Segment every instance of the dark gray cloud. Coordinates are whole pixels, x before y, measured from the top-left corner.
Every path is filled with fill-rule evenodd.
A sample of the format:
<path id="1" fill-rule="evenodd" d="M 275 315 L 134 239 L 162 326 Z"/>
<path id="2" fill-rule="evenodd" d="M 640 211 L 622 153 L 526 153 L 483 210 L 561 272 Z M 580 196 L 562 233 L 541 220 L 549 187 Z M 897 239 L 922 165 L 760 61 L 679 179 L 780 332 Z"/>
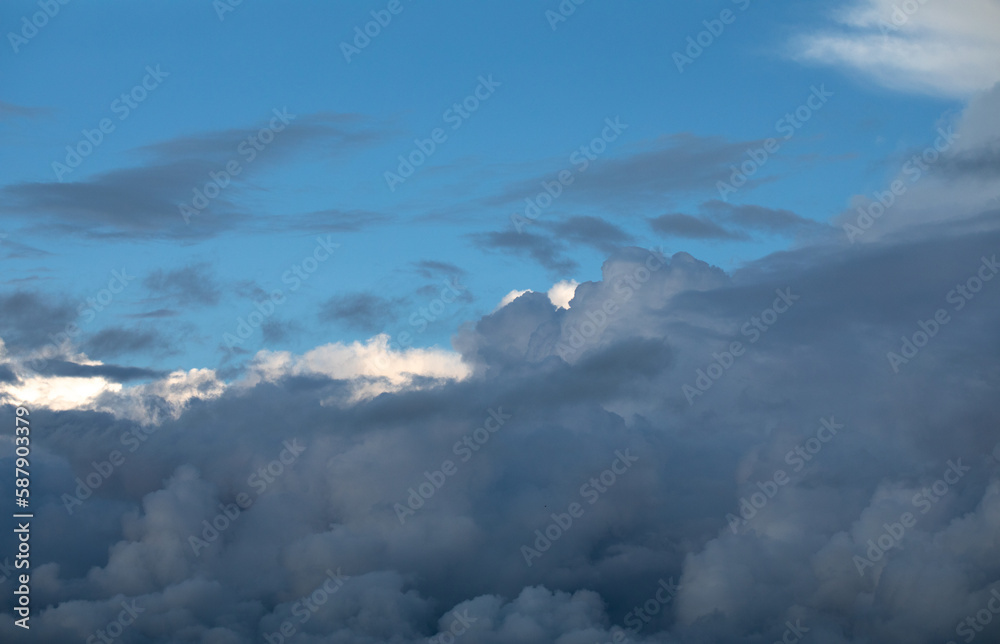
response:
<path id="1" fill-rule="evenodd" d="M 769 208 L 761 206 L 745 204 L 741 205 L 732 204 L 717 200 L 711 200 L 701 205 L 701 211 L 720 221 L 743 228 L 761 232 L 781 234 L 798 232 L 805 229 L 823 227 L 817 222 L 803 217 L 789 210 Z"/>
<path id="2" fill-rule="evenodd" d="M 354 293 L 335 296 L 326 301 L 320 309 L 320 320 L 340 322 L 351 328 L 369 332 L 382 331 L 388 323 L 396 319 L 398 310 L 403 304 L 402 300 L 385 297 L 370 293 Z"/>
<path id="3" fill-rule="evenodd" d="M 569 242 L 588 245 L 602 251 L 610 253 L 616 248 L 627 244 L 633 241 L 633 237 L 620 228 L 598 217 L 590 216 L 575 216 L 561 221 L 551 226 L 551 230 L 556 236 Z"/>
<path id="4" fill-rule="evenodd" d="M 673 213 L 659 216 L 649 220 L 650 227 L 655 231 L 663 235 L 688 239 L 723 240 L 744 240 L 748 238 L 745 234 L 739 231 L 728 230 L 710 220 L 680 213 Z"/>
<path id="5" fill-rule="evenodd" d="M 574 182 L 566 187 L 559 199 L 591 205 L 597 203 L 620 210 L 622 206 L 659 205 L 666 199 L 706 190 L 715 190 L 717 181 L 727 180 L 732 171 L 729 166 L 739 161 L 745 154 L 748 147 L 759 146 L 759 141 L 731 141 L 718 137 L 702 137 L 687 132 L 662 137 L 647 143 L 643 149 L 614 155 L 610 152 L 587 163 L 585 168 L 580 164 L 569 164 L 512 186 L 484 202 L 490 205 L 504 205 L 534 196 L 541 191 L 540 182 L 552 180 L 559 171 L 564 169 L 573 171 Z"/>
<path id="6" fill-rule="evenodd" d="M 459 615 L 472 621 L 463 641 L 492 644 L 612 641 L 617 628 L 637 626 L 627 637 L 638 644 L 781 641 L 790 622 L 809 629 L 802 642 L 948 642 L 961 621 L 985 608 L 1000 574 L 1000 461 L 996 319 L 1000 318 L 1000 229 L 994 216 L 968 228 L 951 225 L 881 244 L 807 246 L 769 256 L 731 274 L 682 252 L 666 258 L 641 248 L 617 248 L 602 265 L 600 279 L 579 284 L 570 309 L 556 309 L 543 293 L 530 293 L 463 328 L 452 341 L 474 372 L 469 379 L 355 401 L 344 382 L 301 373 L 231 386 L 222 396 L 195 400 L 179 415 L 149 429 L 100 411 L 32 411 L 33 507 L 46 528 L 32 534 L 34 634 L 38 641 L 84 641 L 133 600 L 145 610 L 122 641 L 250 642 L 279 631 L 287 619 L 302 642 L 417 644 L 447 629 Z M 126 459 L 70 516 L 64 498 L 115 449 Z M 190 542 L 243 492 L 253 500 L 196 554 Z M 304 623 L 297 616 L 307 598 L 338 568 L 347 578 Z M 0 636 L 15 642 L 12 593 L 0 595 Z M 304 449 L 264 486 L 262 476 L 294 439 Z M 0 517 L 0 553 L 14 550 L 12 518 Z M 857 562 L 880 540 L 892 546 L 859 574 Z M 165 393 L 151 389 L 142 394 L 144 405 L 163 405 Z M 138 433 L 149 436 L 133 453 L 122 440 Z M 671 579 L 680 585 L 674 596 L 657 594 Z M 887 352 L 909 356 L 895 370 Z M 4 441 L 0 461 L 9 464 L 12 446 Z M 949 320 L 930 325 L 941 308 Z M 449 460 L 455 474 L 436 474 Z M 525 547 L 539 553 L 526 565 Z"/>
<path id="7" fill-rule="evenodd" d="M 124 382 L 141 379 L 150 379 L 163 376 L 164 372 L 143 368 L 133 367 L 110 364 L 91 365 L 81 364 L 63 360 L 52 360 L 47 362 L 46 375 L 65 377 L 84 378 L 102 377 L 117 382 Z"/>
<path id="8" fill-rule="evenodd" d="M 6 365 L 0 365 L 0 383 L 15 383 L 19 381 L 18 377 L 10 367 Z"/>
<path id="9" fill-rule="evenodd" d="M 261 326 L 263 338 L 266 344 L 270 345 L 282 342 L 294 336 L 302 331 L 302 326 L 293 321 L 285 321 L 271 318 L 265 321 Z"/>
<path id="10" fill-rule="evenodd" d="M 113 358 L 123 355 L 145 352 L 163 353 L 169 349 L 166 345 L 166 339 L 156 332 L 151 330 L 120 327 L 110 327 L 101 330 L 90 337 L 83 345 L 88 356 L 99 359 Z"/>
<path id="11" fill-rule="evenodd" d="M 0 217 L 30 218 L 43 223 L 45 230 L 100 237 L 194 239 L 210 237 L 239 224 L 248 230 L 271 231 L 277 221 L 247 212 L 238 204 L 242 186 L 252 177 L 295 154 L 312 154 L 324 159 L 379 142 L 385 134 L 357 115 L 322 114 L 299 115 L 276 134 L 272 143 L 251 158 L 239 149 L 241 142 L 258 131 L 260 126 L 216 131 L 171 139 L 138 149 L 147 162 L 86 177 L 79 174 L 83 168 L 63 177 L 63 181 L 26 182 L 7 185 L 1 189 Z M 211 182 L 210 173 L 218 173 L 231 161 L 236 161 L 242 169 L 226 188 L 185 219 L 179 206 L 194 204 L 197 192 Z M 321 214 L 301 220 L 307 229 L 329 218 Z M 355 229 L 362 224 L 358 213 L 348 215 L 342 220 Z"/>
<path id="12" fill-rule="evenodd" d="M 17 291 L 7 294 L 0 294 L 0 337 L 7 343 L 16 347 L 27 348 L 35 348 L 49 344 L 60 345 L 64 338 L 58 334 L 65 332 L 68 325 L 74 322 L 77 315 L 76 308 L 67 301 L 32 291 Z"/>
<path id="13" fill-rule="evenodd" d="M 510 230 L 471 234 L 468 237 L 476 247 L 489 252 L 497 252 L 530 258 L 551 271 L 563 274 L 573 271 L 577 268 L 577 263 L 564 255 L 565 249 L 561 243 L 545 235 Z"/>
<path id="14" fill-rule="evenodd" d="M 422 260 L 412 264 L 416 273 L 427 279 L 437 279 L 443 277 L 459 277 L 466 274 L 465 270 L 451 263 L 435 260 Z"/>
<path id="15" fill-rule="evenodd" d="M 222 294 L 221 288 L 215 280 L 210 264 L 204 263 L 198 263 L 178 269 L 167 271 L 161 269 L 153 272 L 143 280 L 143 284 L 155 297 L 173 299 L 178 305 L 185 306 L 194 304 L 199 305 L 213 305 L 218 303 Z"/>

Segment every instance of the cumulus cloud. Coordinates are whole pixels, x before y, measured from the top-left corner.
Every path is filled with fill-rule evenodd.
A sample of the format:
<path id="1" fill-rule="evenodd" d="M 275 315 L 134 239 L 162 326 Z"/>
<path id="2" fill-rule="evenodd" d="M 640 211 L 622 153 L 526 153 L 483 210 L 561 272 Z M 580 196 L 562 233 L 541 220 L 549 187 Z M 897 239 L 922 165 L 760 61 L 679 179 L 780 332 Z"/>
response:
<path id="1" fill-rule="evenodd" d="M 576 284 L 569 309 L 530 291 L 461 329 L 451 349 L 392 350 L 383 335 L 364 343 L 324 345 L 303 353 L 260 352 L 240 379 L 224 384 L 210 371 L 183 372 L 133 387 L 104 382 L 99 393 L 80 394 L 85 404 L 48 405 L 43 391 L 34 402 L 32 437 L 38 443 L 32 499 L 46 529 L 33 536 L 35 622 L 40 641 L 84 640 L 133 602 L 143 610 L 128 631 L 128 641 L 247 642 L 290 628 L 303 643 L 418 642 L 462 628 L 464 640 L 496 644 L 611 641 L 620 634 L 643 644 L 780 641 L 792 628 L 824 642 L 949 641 L 960 621 L 984 608 L 1000 574 L 1000 468 L 989 456 L 1000 442 L 996 321 L 1000 314 L 1000 225 L 983 217 L 973 232 L 961 226 L 858 246 L 835 240 L 771 255 L 730 274 L 683 252 L 669 257 L 637 247 L 618 249 L 602 264 L 600 279 Z M 70 515 L 66 499 L 114 450 L 125 457 Z M 156 417 L 110 411 L 130 398 L 164 401 Z M 14 638 L 11 594 L 1 600 L 0 637 Z M 10 465 L 14 447 L 9 434 L 0 443 L 0 465 Z M 11 551 L 9 519 L 3 519 L 0 548 Z M 0 358 L 23 381 L 13 351 Z"/>

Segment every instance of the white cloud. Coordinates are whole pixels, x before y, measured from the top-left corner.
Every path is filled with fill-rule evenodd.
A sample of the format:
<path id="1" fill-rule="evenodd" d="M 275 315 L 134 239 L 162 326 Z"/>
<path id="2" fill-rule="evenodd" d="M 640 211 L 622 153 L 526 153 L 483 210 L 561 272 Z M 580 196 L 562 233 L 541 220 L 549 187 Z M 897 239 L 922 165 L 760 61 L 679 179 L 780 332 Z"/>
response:
<path id="1" fill-rule="evenodd" d="M 372 397 L 385 392 L 397 391 L 414 386 L 414 380 L 419 377 L 454 380 L 462 380 L 472 373 L 458 353 L 438 348 L 412 348 L 397 352 L 389 347 L 390 336 L 382 333 L 372 338 L 365 344 L 354 342 L 350 344 L 332 343 L 315 348 L 298 357 L 288 352 L 261 351 L 256 355 L 243 386 L 253 386 L 262 381 L 274 381 L 289 375 L 323 375 L 334 379 L 354 381 L 355 399 Z"/>
<path id="2" fill-rule="evenodd" d="M 564 280 L 554 284 L 546 293 L 550 301 L 556 308 L 569 309 L 569 304 L 575 294 L 576 289 L 579 284 L 574 280 Z M 515 289 L 509 292 L 500 302 L 493 312 L 495 312 L 506 306 L 524 294 L 534 292 L 530 289 L 520 290 Z"/>
<path id="3" fill-rule="evenodd" d="M 548 292 L 548 296 L 551 302 L 558 308 L 569 309 L 569 302 L 573 299 L 578 283 L 574 280 L 563 280 L 553 285 Z"/>
<path id="4" fill-rule="evenodd" d="M 796 44 L 797 52 L 802 59 L 854 68 L 890 89 L 954 97 L 966 97 L 1000 82 L 1000 3 L 996 0 L 966 0 L 960 3 L 940 0 L 862 0 L 835 17 L 844 29 L 810 34 Z"/>

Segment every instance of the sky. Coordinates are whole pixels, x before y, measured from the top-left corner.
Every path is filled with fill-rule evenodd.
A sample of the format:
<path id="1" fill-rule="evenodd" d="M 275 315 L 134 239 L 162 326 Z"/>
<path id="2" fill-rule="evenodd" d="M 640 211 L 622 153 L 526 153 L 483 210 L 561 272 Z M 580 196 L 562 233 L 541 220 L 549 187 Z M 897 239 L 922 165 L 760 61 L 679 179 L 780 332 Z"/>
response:
<path id="1" fill-rule="evenodd" d="M 17 409 L 31 411 L 33 511 L 32 634 L 16 624 L 11 529 L 0 540 L 0 633 L 5 641 L 98 641 L 110 623 L 124 642 L 560 642 L 772 642 L 970 641 L 960 621 L 986 607 L 1000 576 L 996 340 L 1000 173 L 1000 1 L 856 0 L 805 4 L 785 1 L 438 3 L 65 2 L 12 0 L 0 9 L 0 408 L 0 468 L 15 468 Z"/>

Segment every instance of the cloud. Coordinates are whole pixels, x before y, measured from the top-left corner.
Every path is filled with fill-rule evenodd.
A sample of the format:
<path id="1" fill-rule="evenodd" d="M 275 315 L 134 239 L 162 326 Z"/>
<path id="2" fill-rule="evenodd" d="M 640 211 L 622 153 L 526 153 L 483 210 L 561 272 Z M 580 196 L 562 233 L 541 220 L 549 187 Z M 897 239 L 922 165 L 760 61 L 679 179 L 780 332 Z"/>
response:
<path id="1" fill-rule="evenodd" d="M 285 162 L 296 154 L 328 160 L 333 149 L 337 155 L 382 141 L 384 130 L 357 115 L 318 113 L 298 116 L 275 135 L 273 143 L 250 160 L 239 144 L 258 131 L 259 126 L 225 129 L 165 140 L 136 150 L 146 162 L 85 177 L 74 173 L 60 177 L 64 180 L 14 183 L 0 189 L 4 199 L 0 216 L 44 222 L 45 230 L 103 238 L 204 239 L 239 225 L 257 232 L 270 233 L 279 225 L 286 230 L 289 221 L 247 212 L 238 201 L 249 180 L 269 167 Z M 240 164 L 242 172 L 198 214 L 206 215 L 184 219 L 179 206 L 192 203 L 196 193 L 232 160 Z M 357 230 L 368 223 L 387 220 L 381 216 L 370 216 L 360 211 L 323 211 L 296 218 L 307 231 L 325 224 L 344 230 Z"/>
<path id="2" fill-rule="evenodd" d="M 469 234 L 468 237 L 476 248 L 486 251 L 495 251 L 529 258 L 551 271 L 564 274 L 575 270 L 578 266 L 575 261 L 564 256 L 564 248 L 560 243 L 544 235 L 527 232 L 517 232 L 513 230 Z"/>
<path id="3" fill-rule="evenodd" d="M 601 278 L 576 284 L 571 308 L 557 308 L 545 293 L 527 293 L 460 329 L 450 349 L 393 351 L 386 335 L 361 343 L 331 343 L 302 353 L 260 351 L 240 379 L 224 384 L 211 370 L 179 372 L 130 388 L 98 378 L 25 379 L 11 350 L 0 358 L 23 382 L 2 384 L 8 402 L 27 392 L 32 403 L 33 507 L 47 528 L 32 534 L 32 597 L 43 608 L 31 618 L 39 641 L 84 640 L 132 599 L 145 609 L 127 635 L 136 642 L 165 642 L 179 634 L 202 641 L 250 641 L 292 622 L 303 641 L 417 644 L 467 619 L 467 640 L 492 644 L 611 641 L 622 632 L 638 644 L 781 641 L 790 624 L 801 624 L 817 642 L 948 641 L 960 621 L 984 608 L 994 585 L 988 572 L 1000 561 L 1000 465 L 986 458 L 1000 444 L 996 321 L 1000 313 L 996 275 L 965 297 L 955 287 L 991 275 L 1000 249 L 1000 225 L 982 218 L 973 230 L 951 221 L 882 243 L 854 245 L 832 240 L 773 254 L 731 274 L 682 252 L 668 258 L 634 246 L 615 250 L 601 266 Z M 70 516 L 64 499 L 114 451 L 125 458 Z M 345 583 L 302 623 L 295 612 L 339 568 Z M 0 600 L 0 638 L 15 638 L 10 594 Z M 893 545 L 859 574 L 856 560 L 891 537 Z M 9 517 L 0 533 L 0 549 L 14 545 Z M 0 442 L 0 460 L 10 462 L 14 446 L 9 436 Z M 908 361 L 892 366 L 887 353 L 904 352 Z M 133 453 L 122 439 L 147 436 Z M 667 598 L 661 591 L 671 578 L 679 587 Z M 949 321 L 931 324 L 942 308 Z"/>
<path id="4" fill-rule="evenodd" d="M 110 327 L 101 330 L 92 336 L 85 342 L 84 347 L 88 354 L 101 358 L 117 357 L 134 353 L 165 349 L 165 340 L 155 331 L 133 329 L 122 327 Z"/>
<path id="5" fill-rule="evenodd" d="M 441 277 L 460 277 L 466 274 L 465 270 L 453 264 L 436 260 L 421 260 L 413 264 L 416 273 L 427 279 L 437 279 Z"/>
<path id="6" fill-rule="evenodd" d="M 0 310 L 4 311 L 0 318 L 0 336 L 13 346 L 24 348 L 36 348 L 53 342 L 53 337 L 58 340 L 67 327 L 76 317 L 76 308 L 65 301 L 33 291 L 16 291 L 7 295 L 0 294 Z"/>
<path id="7" fill-rule="evenodd" d="M 616 248 L 627 244 L 634 240 L 631 236 L 620 228 L 598 217 L 590 216 L 575 216 L 559 222 L 550 227 L 553 233 L 558 237 L 567 241 L 589 245 L 602 251 L 610 253 Z"/>
<path id="8" fill-rule="evenodd" d="M 841 29 L 820 31 L 798 39 L 793 46 L 802 60 L 840 66 L 853 70 L 888 88 L 910 92 L 964 98 L 990 88 L 1000 80 L 1000 5 L 994 0 L 969 0 L 958 4 L 927 1 L 901 3 L 890 0 L 859 0 L 835 16 Z"/>
<path id="9" fill-rule="evenodd" d="M 179 305 L 199 304 L 204 305 L 214 305 L 219 302 L 222 292 L 213 275 L 209 264 L 202 262 L 178 269 L 167 271 L 160 269 L 150 274 L 143 280 L 143 284 L 155 297 L 172 299 Z"/>
<path id="10" fill-rule="evenodd" d="M 35 107 L 18 105 L 10 102 L 0 101 L 0 119 L 4 119 L 17 117 L 24 118 L 35 118 L 47 115 L 52 111 L 47 108 Z"/>
<path id="11" fill-rule="evenodd" d="M 777 209 L 753 205 L 737 205 L 715 200 L 711 200 L 701 205 L 702 211 L 717 219 L 742 228 L 775 234 L 784 234 L 793 233 L 810 228 L 823 227 L 817 222 L 803 217 L 791 211 L 783 209 Z"/>
<path id="12" fill-rule="evenodd" d="M 86 378 L 101 378 L 115 382 L 123 382 L 140 379 L 149 379 L 163 375 L 162 372 L 148 369 L 107 364 L 82 364 L 66 361 L 53 360 L 48 362 L 46 373 L 52 376 L 59 377 Z"/>
<path id="13" fill-rule="evenodd" d="M 650 227 L 655 231 L 663 235 L 691 239 L 718 240 L 744 240 L 748 238 L 744 233 L 728 230 L 710 220 L 680 213 L 660 215 L 649 220 Z"/>
<path id="14" fill-rule="evenodd" d="M 388 298 L 370 293 L 354 293 L 335 296 L 326 301 L 321 308 L 319 315 L 321 320 L 341 322 L 350 328 L 371 332 L 378 332 L 397 317 L 397 312 L 403 304 L 403 300 Z"/>
<path id="15" fill-rule="evenodd" d="M 629 151 L 618 156 L 599 157 L 585 166 L 578 164 L 560 168 L 513 185 L 485 201 L 486 205 L 505 205 L 535 196 L 541 191 L 540 182 L 551 180 L 560 169 L 572 169 L 574 177 L 573 183 L 565 189 L 559 199 L 577 204 L 613 206 L 619 210 L 623 205 L 636 206 L 658 206 L 668 199 L 708 189 L 714 190 L 718 181 L 726 180 L 731 172 L 730 165 L 737 162 L 745 154 L 747 147 L 761 144 L 753 141 L 729 141 L 720 137 L 704 137 L 688 133 L 678 133 L 644 143 L 641 149 Z"/>
<path id="16" fill-rule="evenodd" d="M 571 301 L 573 299 L 578 283 L 574 280 L 564 280 L 554 284 L 547 294 L 551 302 L 558 308 L 568 309 Z"/>

